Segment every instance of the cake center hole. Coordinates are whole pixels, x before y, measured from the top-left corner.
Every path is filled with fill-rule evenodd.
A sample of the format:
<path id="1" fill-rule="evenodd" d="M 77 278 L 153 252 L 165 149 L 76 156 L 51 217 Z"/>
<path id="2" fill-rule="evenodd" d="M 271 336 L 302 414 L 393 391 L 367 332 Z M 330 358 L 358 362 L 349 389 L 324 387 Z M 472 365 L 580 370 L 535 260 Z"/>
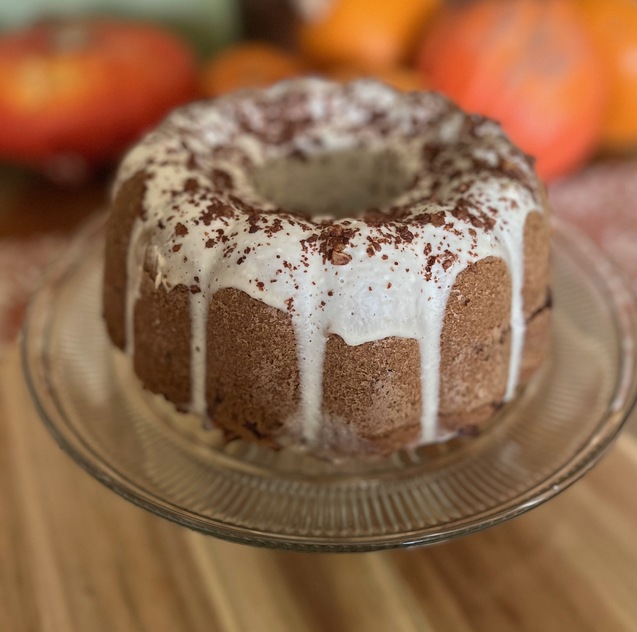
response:
<path id="1" fill-rule="evenodd" d="M 373 152 L 351 149 L 303 157 L 294 156 L 271 160 L 253 171 L 252 178 L 257 193 L 282 209 L 312 216 L 328 215 L 338 218 L 359 216 L 369 209 L 382 209 L 388 207 L 395 198 L 404 191 L 413 177 L 402 160 L 394 152 L 382 151 Z"/>

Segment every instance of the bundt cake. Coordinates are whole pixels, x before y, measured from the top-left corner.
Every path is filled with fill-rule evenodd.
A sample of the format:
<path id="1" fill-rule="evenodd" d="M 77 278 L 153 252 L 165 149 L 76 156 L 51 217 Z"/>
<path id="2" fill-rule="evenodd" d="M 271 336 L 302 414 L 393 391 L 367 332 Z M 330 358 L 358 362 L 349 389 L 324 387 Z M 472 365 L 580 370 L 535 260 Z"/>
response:
<path id="1" fill-rule="evenodd" d="M 295 446 L 320 455 L 383 454 L 476 431 L 534 375 L 547 353 L 550 304 L 548 282 L 549 232 L 544 193 L 528 157 L 512 145 L 494 121 L 464 113 L 438 93 L 401 93 L 371 80 L 341 85 L 317 79 L 299 79 L 264 90 L 243 92 L 177 109 L 124 158 L 116 180 L 105 245 L 104 314 L 111 341 L 132 356 L 134 370 L 146 389 L 164 396 L 180 410 L 198 413 L 231 436 L 276 446 Z"/>

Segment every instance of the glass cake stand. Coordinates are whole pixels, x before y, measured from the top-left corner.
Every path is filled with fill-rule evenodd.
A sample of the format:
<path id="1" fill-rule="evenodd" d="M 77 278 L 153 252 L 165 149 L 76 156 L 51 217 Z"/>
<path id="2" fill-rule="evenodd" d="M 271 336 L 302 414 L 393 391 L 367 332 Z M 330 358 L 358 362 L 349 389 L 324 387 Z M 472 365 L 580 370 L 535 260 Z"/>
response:
<path id="1" fill-rule="evenodd" d="M 554 311 L 551 356 L 543 371 L 481 436 L 462 439 L 381 459 L 350 460 L 334 464 L 289 450 L 274 451 L 239 441 L 224 443 L 217 430 L 203 430 L 200 421 L 174 412 L 161 398 L 144 394 L 123 354 L 111 348 L 101 317 L 102 228 L 100 220 L 87 228 L 34 297 L 22 337 L 22 361 L 32 398 L 46 426 L 61 446 L 90 474 L 133 503 L 182 525 L 218 537 L 242 543 L 299 550 L 356 551 L 435 543 L 480 530 L 521 514 L 560 493 L 593 467 L 620 431 L 637 397 L 636 357 L 637 307 L 622 276 L 591 243 L 565 225 L 556 224 L 553 239 L 553 273 Z"/>

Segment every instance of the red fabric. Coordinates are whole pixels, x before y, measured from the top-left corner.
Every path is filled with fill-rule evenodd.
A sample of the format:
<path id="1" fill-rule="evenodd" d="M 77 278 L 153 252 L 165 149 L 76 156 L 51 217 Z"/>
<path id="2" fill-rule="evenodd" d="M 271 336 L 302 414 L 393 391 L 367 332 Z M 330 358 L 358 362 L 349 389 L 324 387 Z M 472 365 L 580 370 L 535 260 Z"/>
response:
<path id="1" fill-rule="evenodd" d="M 606 162 L 591 166 L 571 177 L 551 186 L 549 193 L 549 200 L 556 215 L 586 232 L 605 252 L 637 282 L 637 160 L 619 162 Z"/>
<path id="2" fill-rule="evenodd" d="M 68 240 L 62 237 L 46 236 L 41 236 L 36 238 L 24 239 L 8 239 L 0 240 L 0 351 L 15 338 L 21 326 L 25 310 L 29 297 L 41 279 L 43 273 L 52 260 L 60 254 Z"/>

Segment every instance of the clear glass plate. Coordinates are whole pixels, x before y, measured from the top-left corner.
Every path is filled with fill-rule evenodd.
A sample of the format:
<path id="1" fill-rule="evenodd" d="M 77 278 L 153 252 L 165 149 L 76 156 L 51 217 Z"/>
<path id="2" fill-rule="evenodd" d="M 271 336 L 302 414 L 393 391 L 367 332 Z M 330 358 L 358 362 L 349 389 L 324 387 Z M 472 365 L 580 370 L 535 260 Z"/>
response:
<path id="1" fill-rule="evenodd" d="M 488 527 L 525 512 L 561 492 L 590 469 L 610 445 L 626 419 L 637 395 L 636 360 L 637 311 L 632 295 L 622 276 L 591 244 L 568 227 L 557 225 L 553 237 L 554 314 L 551 357 L 542 373 L 482 435 L 396 455 L 387 459 L 355 460 L 334 464 L 287 450 L 277 452 L 239 441 L 224 444 L 216 430 L 204 430 L 198 420 L 175 414 L 162 399 L 142 393 L 123 354 L 112 351 L 101 317 L 101 283 L 102 231 L 100 222 L 88 228 L 34 297 L 23 334 L 22 353 L 25 373 L 34 402 L 55 439 L 82 467 L 113 490 L 138 505 L 185 526 L 226 539 L 249 544 L 301 550 L 346 551 L 378 549 L 439 542 Z"/>

